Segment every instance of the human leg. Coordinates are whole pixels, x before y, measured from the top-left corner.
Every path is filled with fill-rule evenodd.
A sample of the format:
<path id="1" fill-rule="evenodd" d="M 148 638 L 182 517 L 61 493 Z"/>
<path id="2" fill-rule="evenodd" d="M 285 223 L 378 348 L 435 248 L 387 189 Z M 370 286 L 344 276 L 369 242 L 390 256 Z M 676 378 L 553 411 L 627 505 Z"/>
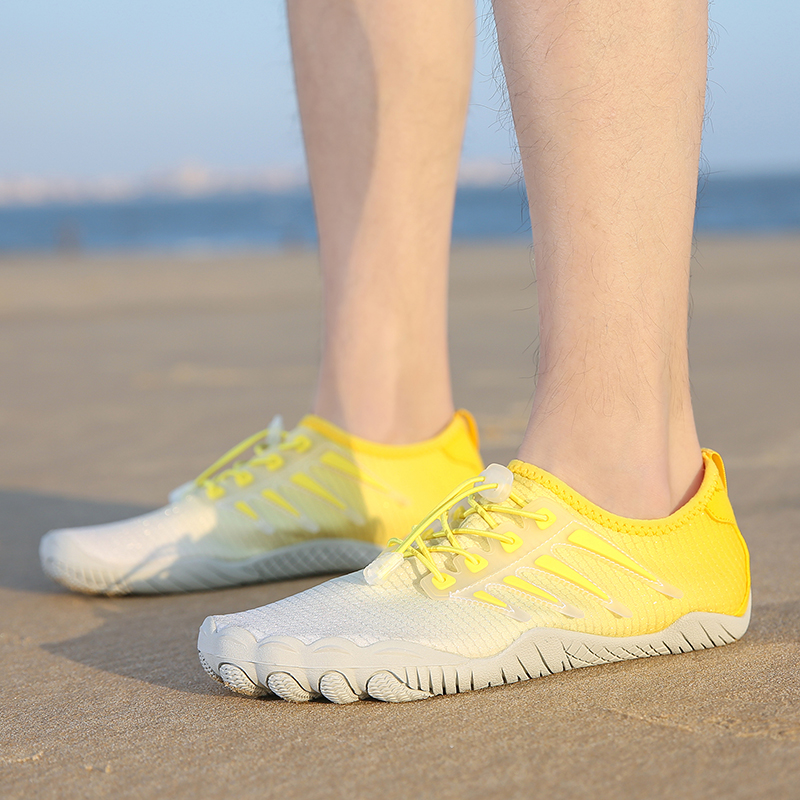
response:
<path id="1" fill-rule="evenodd" d="M 612 6 L 595 0 L 563 1 L 495 0 L 497 29 L 529 195 L 540 310 L 539 376 L 530 423 L 519 451 L 520 457 L 557 475 L 603 507 L 629 517 L 662 517 L 679 507 L 698 487 L 702 463 L 693 417 L 688 376 L 687 335 L 689 265 L 705 87 L 707 26 L 706 0 L 618 1 Z"/>
<path id="2" fill-rule="evenodd" d="M 290 0 L 289 13 L 301 111 L 319 231 L 325 294 L 324 347 L 315 411 L 290 432 L 275 426 L 250 438 L 172 496 L 168 507 L 115 524 L 53 531 L 44 537 L 39 550 L 44 570 L 56 580 L 78 591 L 119 594 L 194 590 L 357 568 L 370 561 L 392 536 L 403 534 L 442 494 L 482 467 L 475 428 L 468 413 L 453 413 L 446 349 L 446 299 L 449 238 L 457 165 L 469 91 L 474 30 L 471 0 L 444 0 L 431 5 L 420 0 Z"/>
<path id="3" fill-rule="evenodd" d="M 323 353 L 314 411 L 355 434 L 376 441 L 399 444 L 425 439 L 442 429 L 453 414 L 447 347 L 447 280 L 450 232 L 457 170 L 470 87 L 474 41 L 474 9 L 472 0 L 444 0 L 434 3 L 404 0 L 364 1 L 290 0 L 288 7 L 299 102 L 320 239 L 320 253 L 325 287 Z"/>

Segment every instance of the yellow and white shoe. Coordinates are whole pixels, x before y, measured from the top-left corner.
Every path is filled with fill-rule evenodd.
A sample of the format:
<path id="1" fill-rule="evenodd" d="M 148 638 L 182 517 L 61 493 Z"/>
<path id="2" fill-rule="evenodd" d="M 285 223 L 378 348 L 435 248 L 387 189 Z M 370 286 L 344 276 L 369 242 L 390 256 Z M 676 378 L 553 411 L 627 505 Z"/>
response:
<path id="1" fill-rule="evenodd" d="M 39 543 L 42 568 L 51 578 L 76 591 L 107 594 L 152 593 L 199 590 L 315 574 L 352 571 L 370 563 L 392 537 L 403 536 L 434 502 L 482 467 L 475 424 L 468 412 L 458 411 L 446 429 L 432 439 L 417 444 L 394 446 L 377 444 L 352 436 L 317 416 L 307 415 L 293 431 L 283 432 L 279 419 L 226 454 L 194 481 L 174 491 L 166 508 L 118 523 L 51 531 Z M 250 459 L 237 461 L 250 452 Z"/>
<path id="2" fill-rule="evenodd" d="M 671 516 L 658 520 L 633 520 L 615 516 L 590 503 L 552 475 L 517 460 L 507 468 L 494 464 L 456 489 L 402 541 L 396 541 L 363 571 L 337 578 L 282 601 L 247 612 L 207 618 L 197 640 L 201 661 L 208 674 L 240 693 L 255 696 L 273 693 L 287 700 L 303 701 L 320 696 L 341 704 L 369 697 L 386 701 L 407 701 L 520 681 L 578 667 L 713 647 L 733 642 L 746 632 L 750 614 L 749 557 L 728 499 L 723 464 L 718 454 L 705 450 L 705 476 L 695 497 Z"/>

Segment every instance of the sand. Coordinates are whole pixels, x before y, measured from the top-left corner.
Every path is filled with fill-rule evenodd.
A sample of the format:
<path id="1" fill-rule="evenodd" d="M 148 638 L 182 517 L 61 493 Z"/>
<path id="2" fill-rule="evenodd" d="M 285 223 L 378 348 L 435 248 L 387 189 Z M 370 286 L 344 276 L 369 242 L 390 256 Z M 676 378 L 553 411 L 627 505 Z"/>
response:
<path id="1" fill-rule="evenodd" d="M 314 257 L 310 253 L 0 259 L 0 659 L 0 794 L 4 797 L 256 797 L 615 798 L 800 798 L 800 272 L 800 238 L 700 240 L 693 279 L 692 368 L 701 439 L 726 456 L 734 505 L 752 552 L 754 607 L 752 628 L 744 640 L 728 648 L 585 669 L 502 688 L 405 705 L 366 702 L 347 707 L 251 700 L 229 694 L 200 671 L 194 648 L 197 627 L 207 614 L 231 612 L 275 600 L 312 585 L 315 579 L 172 597 L 107 599 L 72 595 L 51 583 L 38 571 L 37 539 L 51 527 L 113 520 L 161 505 L 167 491 L 198 473 L 225 449 L 281 413 L 291 425 L 307 410 L 318 347 L 319 282 Z M 481 426 L 486 460 L 506 461 L 523 431 L 533 389 L 536 291 L 526 247 L 457 248 L 453 261 L 451 325 L 456 402 L 474 411 Z"/>

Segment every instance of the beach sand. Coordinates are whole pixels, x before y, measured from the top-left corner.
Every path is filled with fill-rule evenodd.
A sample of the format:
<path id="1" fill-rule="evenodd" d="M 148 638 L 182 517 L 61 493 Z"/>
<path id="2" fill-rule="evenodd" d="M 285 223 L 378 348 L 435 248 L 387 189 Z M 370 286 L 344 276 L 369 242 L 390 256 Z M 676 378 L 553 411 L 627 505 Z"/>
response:
<path id="1" fill-rule="evenodd" d="M 98 598 L 69 594 L 39 573 L 37 541 L 48 528 L 114 520 L 161 505 L 168 490 L 196 475 L 225 450 L 281 413 L 291 426 L 307 411 L 319 344 L 320 287 L 313 253 L 161 256 L 84 256 L 0 259 L 0 584 L 2 680 L 0 687 L 0 793 L 4 797 L 380 797 L 491 798 L 790 798 L 800 793 L 800 238 L 732 238 L 700 240 L 693 274 L 692 369 L 701 441 L 726 457 L 733 503 L 753 556 L 754 608 L 751 630 L 741 642 L 720 649 L 584 669 L 511 686 L 403 705 L 366 702 L 344 707 L 252 700 L 230 694 L 203 674 L 195 654 L 196 631 L 206 614 L 236 611 L 279 599 L 316 583 L 311 579 L 172 597 Z M 457 248 L 453 260 L 451 327 L 456 402 L 477 414 L 486 461 L 508 461 L 523 430 L 534 384 L 536 290 L 527 247 L 479 246 Z"/>

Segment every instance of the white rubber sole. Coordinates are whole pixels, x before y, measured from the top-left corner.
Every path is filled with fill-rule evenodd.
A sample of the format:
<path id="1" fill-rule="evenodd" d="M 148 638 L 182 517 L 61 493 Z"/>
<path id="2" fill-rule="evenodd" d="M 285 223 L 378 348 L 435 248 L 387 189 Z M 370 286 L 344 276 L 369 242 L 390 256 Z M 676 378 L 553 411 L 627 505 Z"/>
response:
<path id="1" fill-rule="evenodd" d="M 59 542 L 59 537 L 48 534 L 40 542 L 40 558 L 43 571 L 54 580 L 72 590 L 84 593 L 112 595 L 172 593 L 212 589 L 287 579 L 309 575 L 350 572 L 363 568 L 383 550 L 379 546 L 353 539 L 316 539 L 266 552 L 246 560 L 236 561 L 198 557 L 180 559 L 172 563 L 147 561 L 131 566 L 121 567 L 104 563 L 81 552 L 74 545 L 66 547 Z"/>
<path id="2" fill-rule="evenodd" d="M 742 617 L 703 612 L 691 612 L 658 633 L 629 637 L 606 637 L 550 628 L 528 630 L 505 650 L 491 657 L 471 659 L 405 641 L 387 641 L 361 648 L 348 640 L 331 637 L 307 645 L 290 637 L 275 637 L 259 642 L 244 628 L 227 627 L 217 632 L 213 618 L 207 618 L 199 632 L 198 645 L 200 661 L 207 674 L 238 694 L 256 697 L 273 694 L 296 703 L 322 698 L 341 704 L 369 698 L 390 702 L 404 702 L 512 683 L 580 667 L 711 648 L 735 642 L 746 632 L 750 618 L 750 604 Z"/>

